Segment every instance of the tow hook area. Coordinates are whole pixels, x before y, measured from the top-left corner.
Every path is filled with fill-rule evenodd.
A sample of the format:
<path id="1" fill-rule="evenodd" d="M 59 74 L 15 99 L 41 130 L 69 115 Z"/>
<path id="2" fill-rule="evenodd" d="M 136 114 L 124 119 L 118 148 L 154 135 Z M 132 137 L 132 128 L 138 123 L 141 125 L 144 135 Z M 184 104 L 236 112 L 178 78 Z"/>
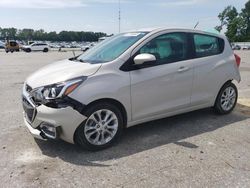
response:
<path id="1" fill-rule="evenodd" d="M 54 139 L 54 140 L 59 138 L 61 131 L 61 127 L 55 127 L 55 126 L 51 124 L 46 122 L 42 122 L 40 126 L 41 133 L 41 137 L 42 135 L 46 140 L 46 138 L 50 139 Z"/>

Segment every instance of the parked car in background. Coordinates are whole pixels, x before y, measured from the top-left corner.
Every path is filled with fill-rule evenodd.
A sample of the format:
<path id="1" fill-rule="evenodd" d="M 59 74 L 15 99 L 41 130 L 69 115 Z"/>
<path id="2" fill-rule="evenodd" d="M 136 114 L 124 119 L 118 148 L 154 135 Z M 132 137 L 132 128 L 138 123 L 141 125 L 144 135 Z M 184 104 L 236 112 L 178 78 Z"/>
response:
<path id="1" fill-rule="evenodd" d="M 5 49 L 6 53 L 10 52 L 13 53 L 15 51 L 20 51 L 20 45 L 15 41 L 9 40 L 11 41 L 7 41 L 5 45 Z"/>
<path id="2" fill-rule="evenodd" d="M 244 45 L 243 47 L 242 45 L 242 50 L 250 50 L 250 46 L 246 45 Z"/>
<path id="3" fill-rule="evenodd" d="M 94 43 L 92 43 L 85 45 L 81 46 L 81 51 L 85 51 L 84 52 L 88 50 L 94 46 Z"/>
<path id="4" fill-rule="evenodd" d="M 24 121 L 30 132 L 36 137 L 42 139 L 62 139 L 71 143 L 76 143 L 90 150 L 100 150 L 110 146 L 121 137 L 124 128 L 130 127 L 141 123 L 209 107 L 213 107 L 218 114 L 228 114 L 234 109 L 237 102 L 238 94 L 237 88 L 232 81 L 240 82 L 241 78 L 239 70 L 241 59 L 233 52 L 230 44 L 225 36 L 195 30 L 175 29 L 157 29 L 155 30 L 144 30 L 119 34 L 100 43 L 97 48 L 93 48 L 79 56 L 52 64 L 32 74 L 26 81 L 23 87 L 22 97 L 24 112 Z"/>
<path id="5" fill-rule="evenodd" d="M 0 42 L 0 49 L 5 49 L 5 43 L 1 41 Z"/>
<path id="6" fill-rule="evenodd" d="M 28 45 L 30 45 L 36 42 L 34 41 L 28 41 Z"/>
<path id="7" fill-rule="evenodd" d="M 102 37 L 98 39 L 98 42 L 101 42 L 107 39 L 107 38 L 111 38 L 109 37 Z"/>
<path id="8" fill-rule="evenodd" d="M 50 48 L 48 44 L 44 43 L 40 43 L 35 42 L 35 43 L 30 44 L 32 45 L 26 45 L 22 47 L 22 50 L 26 52 L 37 51 L 39 51 L 48 52 Z"/>
<path id="9" fill-rule="evenodd" d="M 241 46 L 237 45 L 233 45 L 232 48 L 234 50 L 241 50 Z"/>
<path id="10" fill-rule="evenodd" d="M 58 44 L 54 44 L 53 43 L 49 44 L 49 47 L 52 48 L 58 48 L 62 47 Z"/>

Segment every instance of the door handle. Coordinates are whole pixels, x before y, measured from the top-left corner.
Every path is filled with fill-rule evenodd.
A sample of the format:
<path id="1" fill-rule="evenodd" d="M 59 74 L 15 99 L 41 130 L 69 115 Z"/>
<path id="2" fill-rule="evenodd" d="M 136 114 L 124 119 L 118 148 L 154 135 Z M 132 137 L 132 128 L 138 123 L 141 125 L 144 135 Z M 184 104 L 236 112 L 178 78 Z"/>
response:
<path id="1" fill-rule="evenodd" d="M 189 70 L 191 68 L 187 67 L 182 66 L 182 68 L 181 66 L 178 70 L 178 72 L 182 73 L 180 72 L 185 72 Z"/>

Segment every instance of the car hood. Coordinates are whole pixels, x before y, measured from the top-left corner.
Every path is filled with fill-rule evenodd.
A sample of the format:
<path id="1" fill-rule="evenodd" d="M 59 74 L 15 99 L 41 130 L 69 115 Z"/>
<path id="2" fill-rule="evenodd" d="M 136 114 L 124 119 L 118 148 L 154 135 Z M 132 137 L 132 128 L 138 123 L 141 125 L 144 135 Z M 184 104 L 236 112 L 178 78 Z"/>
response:
<path id="1" fill-rule="evenodd" d="M 31 48 L 31 46 L 29 45 L 24 45 L 21 47 L 26 48 Z"/>
<path id="2" fill-rule="evenodd" d="M 52 84 L 58 83 L 75 78 L 83 76 L 89 76 L 94 74 L 98 71 L 101 66 L 101 64 L 95 64 L 85 63 L 67 60 L 63 60 L 46 66 L 40 69 L 31 75 L 30 75 L 26 81 L 26 82 L 30 87 L 35 88 Z"/>

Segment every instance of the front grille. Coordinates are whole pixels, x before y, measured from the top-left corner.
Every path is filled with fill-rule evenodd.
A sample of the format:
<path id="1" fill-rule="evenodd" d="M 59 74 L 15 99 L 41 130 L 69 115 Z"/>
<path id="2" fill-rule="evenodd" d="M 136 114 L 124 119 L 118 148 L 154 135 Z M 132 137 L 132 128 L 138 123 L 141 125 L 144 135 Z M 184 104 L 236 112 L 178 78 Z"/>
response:
<path id="1" fill-rule="evenodd" d="M 28 121 L 29 122 L 33 122 L 34 119 L 36 114 L 36 109 L 34 108 L 33 107 L 27 99 L 23 96 L 22 98 L 24 113 L 25 111 L 25 116 Z"/>

